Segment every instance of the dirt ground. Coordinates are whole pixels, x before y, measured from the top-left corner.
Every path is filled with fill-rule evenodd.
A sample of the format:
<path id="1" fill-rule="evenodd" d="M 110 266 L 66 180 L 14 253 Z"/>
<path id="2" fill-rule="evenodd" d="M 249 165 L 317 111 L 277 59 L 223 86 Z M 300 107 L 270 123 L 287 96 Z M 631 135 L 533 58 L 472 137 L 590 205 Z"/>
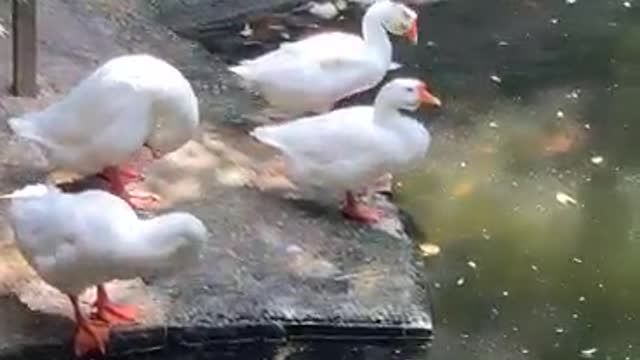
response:
<path id="1" fill-rule="evenodd" d="M 220 61 L 195 44 L 179 38 L 151 21 L 134 0 L 112 2 L 104 0 L 77 1 L 52 0 L 38 2 L 40 96 L 35 99 L 13 98 L 4 89 L 0 95 L 0 192 L 6 192 L 29 183 L 45 181 L 47 174 L 28 153 L 23 151 L 10 134 L 5 120 L 10 116 L 47 106 L 101 63 L 116 55 L 138 52 L 147 52 L 161 57 L 176 65 L 191 81 L 199 96 L 202 118 L 202 135 L 152 167 L 146 186 L 164 196 L 163 211 L 178 209 L 190 211 L 204 220 L 213 236 L 207 247 L 204 266 L 178 278 L 123 281 L 114 282 L 110 287 L 116 299 L 140 304 L 143 315 L 142 323 L 123 332 L 132 336 L 144 332 L 156 348 L 166 342 L 166 332 L 152 332 L 158 329 L 220 328 L 267 323 L 290 324 L 332 324 L 338 329 L 358 325 L 368 328 L 374 322 L 399 329 L 430 330 L 431 322 L 423 292 L 414 271 L 411 241 L 404 235 L 395 207 L 384 201 L 380 202 L 389 215 L 377 229 L 362 228 L 344 221 L 333 206 L 328 207 L 284 199 L 280 192 L 258 191 L 251 184 L 265 184 L 255 171 L 274 154 L 251 140 L 237 124 L 246 124 L 248 119 L 256 119 L 260 104 L 242 89 Z M 70 308 L 61 293 L 45 284 L 30 270 L 14 247 L 11 231 L 0 215 L 0 349 L 0 355 L 14 353 L 26 347 L 52 346 L 64 353 L 72 329 Z M 0 90 L 10 86 L 10 34 L 0 40 Z M 9 27 L 9 2 L 1 2 L 0 22 Z M 115 343 L 116 352 L 131 350 L 124 334 Z M 89 290 L 84 298 L 87 302 L 93 294 Z"/>

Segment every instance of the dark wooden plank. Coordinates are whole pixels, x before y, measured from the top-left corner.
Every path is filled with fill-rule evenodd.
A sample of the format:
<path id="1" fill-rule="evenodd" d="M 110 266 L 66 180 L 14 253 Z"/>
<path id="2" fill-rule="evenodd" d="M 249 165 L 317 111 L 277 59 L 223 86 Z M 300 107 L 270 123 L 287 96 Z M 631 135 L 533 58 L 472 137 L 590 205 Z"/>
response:
<path id="1" fill-rule="evenodd" d="M 35 96 L 38 90 L 36 81 L 37 67 L 37 40 L 36 17 L 36 0 L 12 0 L 13 53 L 13 80 L 12 91 L 14 95 L 21 96 Z"/>

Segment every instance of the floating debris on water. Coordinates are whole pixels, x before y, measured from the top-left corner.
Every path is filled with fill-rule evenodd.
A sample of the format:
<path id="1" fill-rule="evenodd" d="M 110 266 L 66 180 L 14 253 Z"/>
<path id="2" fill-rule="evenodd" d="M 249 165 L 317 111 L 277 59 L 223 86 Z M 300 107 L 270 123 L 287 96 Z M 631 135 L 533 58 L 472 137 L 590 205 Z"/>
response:
<path id="1" fill-rule="evenodd" d="M 502 291 L 502 295 L 503 297 L 507 297 L 509 296 L 509 292 L 505 290 L 506 291 Z"/>
<path id="2" fill-rule="evenodd" d="M 531 269 L 536 272 L 539 272 L 539 268 L 535 265 L 531 265 Z"/>
<path id="3" fill-rule="evenodd" d="M 557 110 L 556 117 L 558 118 L 560 118 L 558 119 L 564 118 L 565 115 L 564 112 L 559 110 L 558 112 Z"/>
<path id="4" fill-rule="evenodd" d="M 579 258 L 575 257 L 573 257 L 572 260 L 574 263 L 581 264 L 583 263 L 583 260 Z"/>
<path id="5" fill-rule="evenodd" d="M 563 192 L 557 192 L 556 195 L 556 200 L 563 205 L 577 205 L 577 201 L 574 198 Z"/>
<path id="6" fill-rule="evenodd" d="M 464 277 L 460 277 L 456 282 L 456 285 L 459 286 L 463 286 L 465 283 L 465 279 Z"/>
<path id="7" fill-rule="evenodd" d="M 435 256 L 439 254 L 440 252 L 440 247 L 437 245 L 430 243 L 424 243 L 419 246 L 422 255 L 426 257 Z"/>
<path id="8" fill-rule="evenodd" d="M 586 301 L 586 297 L 584 296 L 580 296 L 578 299 L 579 302 L 584 302 Z"/>
<path id="9" fill-rule="evenodd" d="M 469 195 L 473 191 L 474 187 L 473 183 L 466 181 L 462 181 L 464 182 L 459 183 L 453 187 L 451 193 L 454 197 L 459 198 Z"/>
<path id="10" fill-rule="evenodd" d="M 494 121 L 490 121 L 492 122 L 489 122 L 489 127 L 492 128 L 498 128 L 498 124 Z"/>
<path id="11" fill-rule="evenodd" d="M 597 348 L 590 348 L 588 349 L 584 349 L 580 351 L 580 356 L 584 358 L 593 358 L 593 357 L 598 350 Z"/>
<path id="12" fill-rule="evenodd" d="M 551 20 L 550 18 L 550 23 L 553 24 L 557 24 L 559 20 L 556 18 L 552 18 Z"/>
<path id="13" fill-rule="evenodd" d="M 441 284 L 438 282 L 434 282 L 434 286 L 436 289 L 440 289 L 441 288 Z"/>
<path id="14" fill-rule="evenodd" d="M 587 124 L 584 124 L 584 128 L 588 130 L 592 129 L 591 128 L 591 125 L 589 123 L 585 123 Z"/>
<path id="15" fill-rule="evenodd" d="M 473 260 L 472 262 L 471 260 L 467 262 L 467 265 L 471 268 L 475 270 L 476 268 L 477 270 L 477 265 Z"/>
<path id="16" fill-rule="evenodd" d="M 623 1 L 623 6 L 627 8 L 631 8 L 631 3 L 629 1 L 625 1 L 624 3 Z"/>
<path id="17" fill-rule="evenodd" d="M 565 331 L 565 329 L 561 327 L 558 327 L 554 329 L 556 334 L 563 334 Z"/>
<path id="18" fill-rule="evenodd" d="M 461 161 L 463 162 L 460 162 L 460 167 L 462 168 L 466 168 L 467 164 L 465 161 Z"/>
<path id="19" fill-rule="evenodd" d="M 521 349 L 521 353 L 526 355 L 527 354 L 531 351 L 527 350 L 529 349 L 523 348 Z"/>
<path id="20" fill-rule="evenodd" d="M 590 159 L 592 163 L 598 165 L 603 163 L 604 159 L 602 156 L 594 156 Z"/>
<path id="21" fill-rule="evenodd" d="M 572 5 L 576 3 L 578 1 L 576 0 L 566 0 L 566 2 L 567 4 Z"/>
<path id="22" fill-rule="evenodd" d="M 436 47 L 437 45 L 438 44 L 433 41 L 427 41 L 426 46 L 429 47 Z"/>
<path id="23" fill-rule="evenodd" d="M 568 98 L 573 99 L 578 99 L 580 91 L 578 90 L 573 90 L 565 96 Z"/>
<path id="24" fill-rule="evenodd" d="M 506 41 L 499 41 L 498 44 L 500 46 L 507 46 L 510 44 Z"/>
<path id="25" fill-rule="evenodd" d="M 575 313 L 573 313 L 572 316 L 573 319 L 577 319 L 579 318 L 579 314 Z"/>
<path id="26" fill-rule="evenodd" d="M 493 76 L 490 76 L 491 81 L 493 81 L 493 82 L 498 84 L 502 82 L 502 79 L 496 75 L 491 75 Z"/>

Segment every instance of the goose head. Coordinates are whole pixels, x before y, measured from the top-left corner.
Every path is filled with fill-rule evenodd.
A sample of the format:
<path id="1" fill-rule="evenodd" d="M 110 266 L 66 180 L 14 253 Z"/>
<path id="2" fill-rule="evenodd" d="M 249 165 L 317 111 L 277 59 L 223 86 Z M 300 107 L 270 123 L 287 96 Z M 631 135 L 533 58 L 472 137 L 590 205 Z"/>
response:
<path id="1" fill-rule="evenodd" d="M 440 99 L 430 93 L 425 82 L 417 79 L 407 78 L 397 78 L 384 85 L 379 92 L 375 101 L 376 106 L 381 106 L 401 110 L 415 111 L 422 104 L 436 107 L 440 107 L 441 103 Z"/>
<path id="2" fill-rule="evenodd" d="M 418 16 L 416 12 L 407 6 L 403 4 L 388 0 L 382 0 L 371 5 L 368 12 L 378 14 L 383 27 L 390 33 L 399 36 L 404 36 L 410 40 L 415 45 L 418 41 L 418 23 L 417 25 Z"/>
<path id="3" fill-rule="evenodd" d="M 162 268 L 173 271 L 194 265 L 200 261 L 203 248 L 208 238 L 208 232 L 203 222 L 191 214 L 183 212 L 173 212 L 142 221 L 140 231 L 136 234 L 139 246 L 138 251 L 151 254 L 164 264 L 158 267 L 157 271 L 162 272 Z"/>

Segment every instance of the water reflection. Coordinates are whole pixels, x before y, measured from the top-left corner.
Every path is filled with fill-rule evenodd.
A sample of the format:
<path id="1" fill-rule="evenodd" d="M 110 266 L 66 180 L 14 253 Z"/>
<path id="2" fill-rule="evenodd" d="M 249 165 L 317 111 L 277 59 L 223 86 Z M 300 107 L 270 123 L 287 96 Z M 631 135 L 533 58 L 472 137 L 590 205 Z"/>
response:
<path id="1" fill-rule="evenodd" d="M 429 123 L 435 139 L 428 159 L 417 172 L 402 179 L 400 202 L 413 214 L 427 234 L 421 241 L 440 245 L 441 254 L 427 259 L 425 270 L 432 274 L 437 325 L 435 342 L 430 359 L 511 358 L 563 359 L 581 357 L 624 359 L 639 355 L 637 316 L 640 306 L 636 275 L 640 270 L 640 179 L 640 120 L 635 109 L 640 95 L 640 12 L 634 2 L 612 1 L 537 1 L 487 0 L 481 2 L 454 0 L 425 8 L 421 13 L 424 30 L 420 41 L 433 44 L 416 49 L 401 46 L 398 58 L 421 59 L 403 69 L 405 74 L 426 77 L 445 101 L 446 109 Z M 577 204 L 561 203 L 561 193 L 575 199 Z"/>

